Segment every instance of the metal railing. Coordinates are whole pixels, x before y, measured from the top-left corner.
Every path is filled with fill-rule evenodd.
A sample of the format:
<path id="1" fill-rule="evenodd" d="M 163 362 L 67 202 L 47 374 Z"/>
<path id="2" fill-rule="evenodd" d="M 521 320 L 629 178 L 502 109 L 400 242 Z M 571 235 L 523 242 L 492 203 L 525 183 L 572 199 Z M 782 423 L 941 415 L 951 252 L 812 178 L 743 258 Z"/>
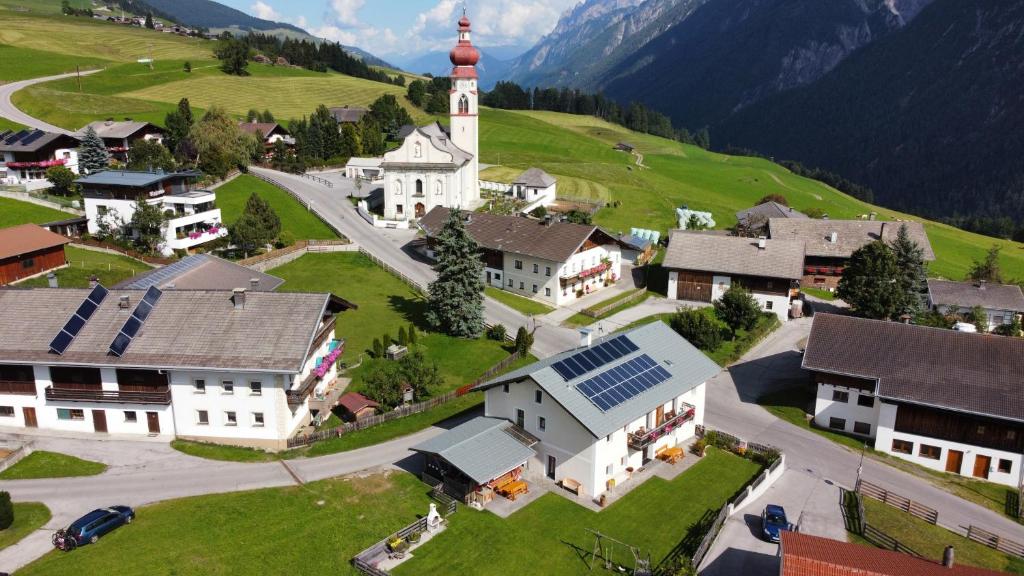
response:
<path id="1" fill-rule="evenodd" d="M 45 389 L 46 400 L 81 402 L 128 403 L 135 404 L 171 404 L 171 393 L 169 388 L 150 392 L 102 390 L 86 390 L 55 388 L 51 386 Z"/>
<path id="2" fill-rule="evenodd" d="M 640 433 L 630 433 L 627 435 L 628 447 L 634 450 L 643 450 L 652 444 L 665 434 L 693 419 L 695 415 L 695 407 L 688 404 L 683 404 L 678 415 L 674 415 L 668 418 L 661 424 L 651 430 Z"/>
<path id="3" fill-rule="evenodd" d="M 312 180 L 329 188 L 333 188 L 334 187 L 333 183 L 325 179 L 318 176 L 306 173 L 302 173 L 301 176 Z"/>

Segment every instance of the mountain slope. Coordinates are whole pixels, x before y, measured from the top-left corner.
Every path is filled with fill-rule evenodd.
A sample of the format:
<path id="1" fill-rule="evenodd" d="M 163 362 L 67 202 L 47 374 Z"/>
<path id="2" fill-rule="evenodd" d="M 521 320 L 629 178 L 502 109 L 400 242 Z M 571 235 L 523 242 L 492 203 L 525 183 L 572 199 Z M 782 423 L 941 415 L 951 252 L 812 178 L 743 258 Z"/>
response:
<path id="1" fill-rule="evenodd" d="M 1024 153 L 1024 18 L 1024 3 L 1001 0 L 937 0 L 903 31 L 863 49 L 815 84 L 768 100 L 726 120 L 712 130 L 714 139 L 829 168 L 875 188 L 875 198 L 884 204 L 934 215 L 977 214 L 1024 218 L 1024 169 L 1019 160 Z"/>

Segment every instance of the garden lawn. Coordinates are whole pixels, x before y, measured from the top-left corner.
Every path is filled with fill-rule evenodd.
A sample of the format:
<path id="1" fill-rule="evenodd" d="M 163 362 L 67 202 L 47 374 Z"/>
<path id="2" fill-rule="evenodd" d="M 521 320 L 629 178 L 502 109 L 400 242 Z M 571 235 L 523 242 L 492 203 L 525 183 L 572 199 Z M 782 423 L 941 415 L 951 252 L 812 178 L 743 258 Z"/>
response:
<path id="1" fill-rule="evenodd" d="M 279 459 L 277 454 L 253 448 L 217 444 L 176 439 L 171 442 L 171 447 L 183 453 L 196 457 L 214 460 L 241 462 L 265 462 Z"/>
<path id="2" fill-rule="evenodd" d="M 543 303 L 532 299 L 523 297 L 513 293 L 490 286 L 485 287 L 485 295 L 528 316 L 535 315 L 545 315 L 555 309 Z"/>
<path id="3" fill-rule="evenodd" d="M 730 341 L 727 336 L 719 347 L 712 351 L 701 351 L 707 356 L 721 366 L 725 367 L 740 359 L 743 355 L 770 333 L 781 326 L 776 315 L 765 313 L 759 318 L 757 327 L 749 331 L 742 329 L 737 330 L 735 338 Z M 668 324 L 674 313 L 667 313 L 654 315 L 640 319 L 616 331 L 623 332 L 642 325 L 657 321 Z M 723 330 L 727 330 L 726 325 L 716 317 L 713 307 L 706 307 L 699 310 L 717 323 Z"/>
<path id="4" fill-rule="evenodd" d="M 101 463 L 82 459 L 72 456 L 54 452 L 37 450 L 26 456 L 14 465 L 0 473 L 0 480 L 10 480 L 88 476 L 100 474 L 106 470 L 107 466 Z"/>
<path id="5" fill-rule="evenodd" d="M 862 497 L 866 519 L 869 524 L 896 539 L 925 558 L 941 559 L 946 545 L 954 545 L 957 565 L 966 565 L 1019 574 L 1024 574 L 1024 559 L 1010 556 L 959 535 L 939 526 L 931 524 L 869 497 Z"/>
<path id="6" fill-rule="evenodd" d="M 75 214 L 57 210 L 40 205 L 8 198 L 0 197 L 0 228 L 8 227 L 28 223 L 34 223 L 38 224 L 62 220 L 75 217 Z"/>
<path id="7" fill-rule="evenodd" d="M 16 543 L 29 534 L 43 526 L 51 517 L 50 511 L 44 504 L 35 502 L 14 502 L 13 506 L 14 512 L 14 521 L 8 528 L 0 531 L 0 550 Z"/>
<path id="8" fill-rule="evenodd" d="M 525 573 L 563 574 L 588 574 L 582 555 L 592 551 L 594 539 L 585 529 L 598 530 L 607 535 L 640 547 L 642 554 L 650 554 L 652 567 L 656 566 L 683 540 L 690 528 L 704 518 L 711 516 L 759 471 L 759 466 L 734 455 L 710 449 L 707 457 L 670 482 L 654 476 L 599 513 L 585 508 L 560 495 L 547 493 L 506 519 L 484 512 L 461 511 L 450 519 L 446 530 L 415 551 L 413 558 L 392 571 L 396 576 L 417 574 L 471 574 L 479 576 Z M 612 559 L 632 566 L 632 558 L 627 550 L 616 546 Z M 683 552 L 693 553 L 687 545 Z"/>
<path id="9" fill-rule="evenodd" d="M 289 234 L 296 240 L 321 239 L 337 239 L 338 235 L 319 218 L 287 192 L 280 188 L 250 175 L 241 175 L 215 189 L 217 197 L 216 202 L 222 213 L 222 218 L 229 230 L 241 215 L 249 196 L 254 193 L 266 200 L 280 218 L 282 234 Z"/>
<path id="10" fill-rule="evenodd" d="M 309 483 L 299 487 L 278 488 L 178 499 L 138 508 L 136 521 L 103 537 L 98 544 L 83 547 L 70 554 L 54 551 L 18 571 L 19 576 L 72 576 L 110 573 L 113 566 L 118 576 L 150 576 L 155 573 L 180 576 L 250 576 L 256 574 L 358 574 L 348 563 L 356 553 L 428 513 L 428 488 L 411 474 L 397 471 L 361 477 L 345 477 Z"/>
<path id="11" fill-rule="evenodd" d="M 594 317 L 581 313 L 575 314 L 567 319 L 564 323 L 569 326 L 586 326 L 603 319 L 607 318 L 624 310 L 640 304 L 653 295 L 653 293 L 647 292 L 644 296 L 640 297 L 635 300 L 616 306 L 607 312 L 596 317 Z M 620 293 L 614 296 L 589 307 L 587 310 L 596 310 L 623 300 L 635 294 L 638 290 L 629 290 Z"/>
<path id="12" fill-rule="evenodd" d="M 811 287 L 801 287 L 800 291 L 814 297 L 821 299 L 821 300 L 832 301 L 836 299 L 836 297 L 834 293 L 827 290 Z"/>
<path id="13" fill-rule="evenodd" d="M 65 245 L 65 252 L 69 265 L 55 272 L 60 288 L 88 288 L 90 279 L 94 274 L 104 286 L 110 287 L 122 281 L 152 269 L 150 265 L 126 256 L 81 248 L 71 245 Z M 45 287 L 49 284 L 45 275 L 32 278 L 17 285 L 28 287 Z"/>

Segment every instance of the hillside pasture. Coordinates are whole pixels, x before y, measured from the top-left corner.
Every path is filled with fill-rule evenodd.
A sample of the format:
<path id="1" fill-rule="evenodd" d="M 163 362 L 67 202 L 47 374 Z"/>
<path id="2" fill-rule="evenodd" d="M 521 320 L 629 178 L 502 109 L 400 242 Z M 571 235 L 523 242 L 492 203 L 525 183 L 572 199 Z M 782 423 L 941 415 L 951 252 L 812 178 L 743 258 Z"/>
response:
<path id="1" fill-rule="evenodd" d="M 0 83 L 8 82 L 72 72 L 76 71 L 76 66 L 80 66 L 82 70 L 103 67 L 108 61 L 96 58 L 87 58 L 8 45 L 0 43 Z"/>
<path id="2" fill-rule="evenodd" d="M 173 103 L 155 102 L 117 96 L 83 93 L 77 93 L 51 89 L 48 83 L 29 87 L 15 93 L 11 101 L 23 112 L 50 123 L 71 130 L 76 130 L 93 121 L 109 119 L 120 120 L 129 119 L 163 125 L 167 113 L 176 109 L 177 100 Z M 193 113 L 199 116 L 203 112 L 193 107 Z"/>
<path id="3" fill-rule="evenodd" d="M 40 205 L 8 198 L 0 197 L 0 228 L 9 227 L 22 224 L 31 223 L 38 224 L 62 220 L 73 217 L 74 214 L 50 208 Z"/>

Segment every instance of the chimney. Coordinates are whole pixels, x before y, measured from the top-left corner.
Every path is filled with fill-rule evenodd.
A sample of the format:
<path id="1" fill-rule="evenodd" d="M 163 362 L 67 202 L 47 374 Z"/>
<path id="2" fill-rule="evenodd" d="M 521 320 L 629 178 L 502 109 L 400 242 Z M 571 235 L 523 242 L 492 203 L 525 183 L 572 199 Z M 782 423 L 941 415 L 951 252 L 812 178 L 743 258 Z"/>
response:
<path id="1" fill-rule="evenodd" d="M 250 279 L 250 288 L 255 290 L 259 287 L 260 279 L 256 277 Z"/>
<path id="2" fill-rule="evenodd" d="M 943 555 L 942 562 L 943 566 L 950 569 L 954 567 L 954 547 L 950 545 L 945 547 Z"/>
<path id="3" fill-rule="evenodd" d="M 53 288 L 59 288 L 57 276 L 52 272 L 47 274 L 48 287 Z"/>
<path id="4" fill-rule="evenodd" d="M 246 288 L 234 288 L 232 298 L 235 310 L 239 310 L 244 309 L 245 302 L 246 298 Z"/>
<path id="5" fill-rule="evenodd" d="M 758 239 L 758 243 L 757 245 L 759 250 L 765 250 L 766 248 L 766 237 L 761 235 Z"/>
<path id="6" fill-rule="evenodd" d="M 583 328 L 579 330 L 579 332 L 581 337 L 580 344 L 581 347 L 590 347 L 592 343 L 592 330 L 588 328 Z"/>
<path id="7" fill-rule="evenodd" d="M 553 220 L 552 215 L 548 214 L 547 213 L 544 217 L 544 222 L 546 226 L 550 226 L 553 222 Z"/>
<path id="8" fill-rule="evenodd" d="M 89 279 L 89 288 L 95 288 L 99 283 L 98 277 L 96 275 L 92 275 Z"/>
<path id="9" fill-rule="evenodd" d="M 829 238 L 829 242 L 833 244 L 837 243 L 838 237 L 838 232 L 834 231 L 830 233 Z"/>
<path id="10" fill-rule="evenodd" d="M 130 295 L 121 295 L 119 298 L 119 303 L 118 305 L 119 309 L 126 309 L 130 308 Z"/>

